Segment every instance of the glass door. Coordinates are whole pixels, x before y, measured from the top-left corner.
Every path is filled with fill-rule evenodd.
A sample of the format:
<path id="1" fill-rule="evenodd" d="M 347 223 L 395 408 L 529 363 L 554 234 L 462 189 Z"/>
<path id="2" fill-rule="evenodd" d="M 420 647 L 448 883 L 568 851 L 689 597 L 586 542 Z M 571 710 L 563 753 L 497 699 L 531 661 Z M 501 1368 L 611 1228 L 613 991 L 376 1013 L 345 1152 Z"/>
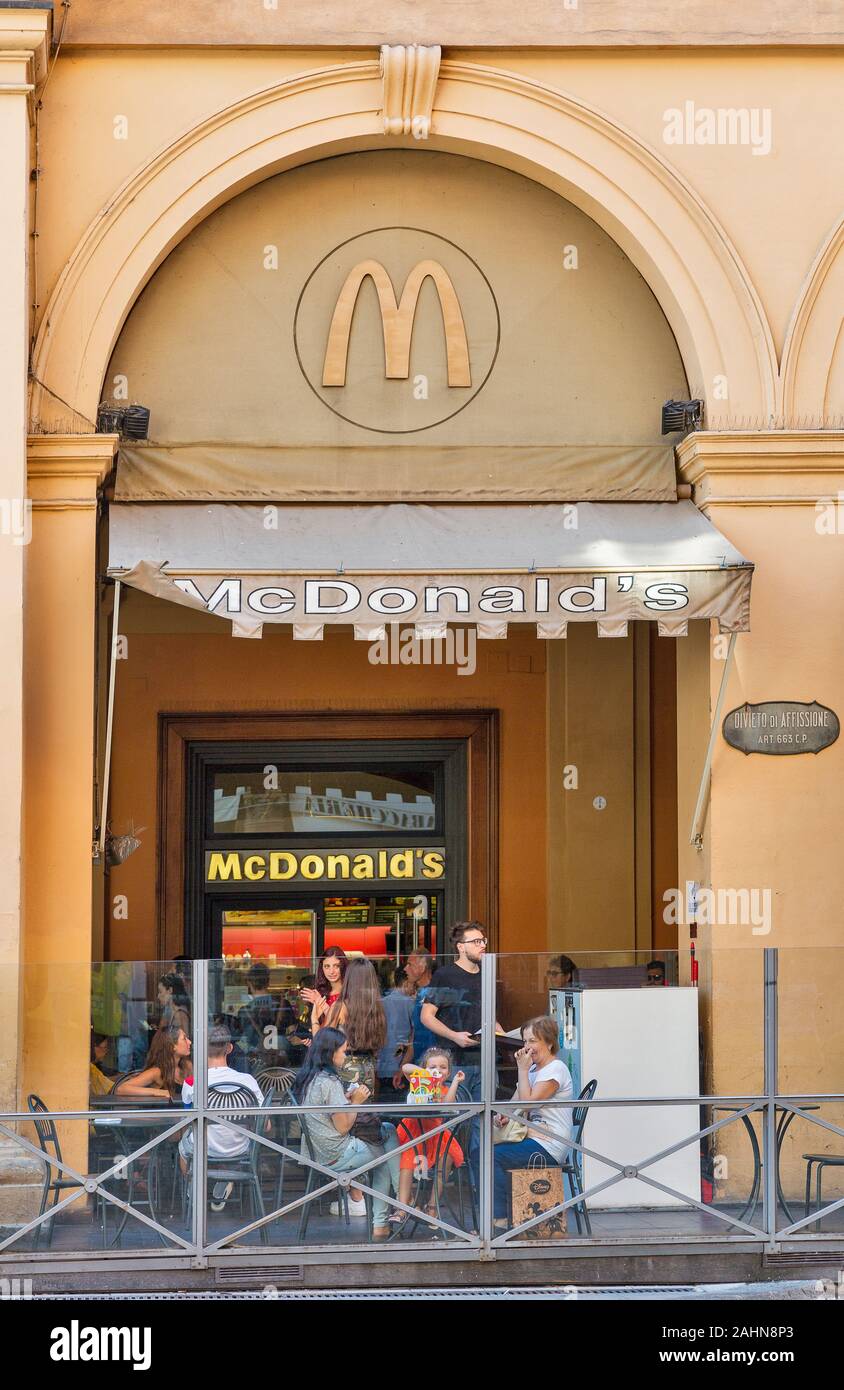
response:
<path id="1" fill-rule="evenodd" d="M 291 899 L 259 904 L 254 900 L 246 903 L 242 900 L 215 904 L 214 936 L 219 944 L 215 953 L 234 966 L 248 967 L 253 960 L 261 960 L 271 968 L 303 969 L 307 966 L 311 974 L 315 970 L 319 932 L 319 904 Z"/>
<path id="2" fill-rule="evenodd" d="M 281 895 L 248 897 L 239 895 L 212 902 L 212 957 L 222 956 L 229 966 L 246 969 L 257 959 L 271 968 L 315 972 L 318 958 L 329 946 L 340 946 L 349 957 L 402 960 L 415 948 L 425 948 L 436 955 L 442 911 L 442 892 L 403 895 L 387 892 L 372 894 L 317 896 Z"/>
<path id="3" fill-rule="evenodd" d="M 399 964 L 412 949 L 421 948 L 436 952 L 437 926 L 441 916 L 441 893 L 402 895 L 382 893 L 369 896 L 349 897 L 331 897 L 324 900 L 323 949 L 332 945 L 341 946 L 348 955 L 361 954 L 371 957 L 393 958 Z"/>

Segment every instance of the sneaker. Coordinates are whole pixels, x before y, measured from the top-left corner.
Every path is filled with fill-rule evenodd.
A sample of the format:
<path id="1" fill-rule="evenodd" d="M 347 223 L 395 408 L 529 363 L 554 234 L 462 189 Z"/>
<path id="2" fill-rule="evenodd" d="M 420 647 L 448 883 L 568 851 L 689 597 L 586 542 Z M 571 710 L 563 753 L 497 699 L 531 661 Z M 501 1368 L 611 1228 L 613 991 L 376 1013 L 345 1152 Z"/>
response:
<path id="1" fill-rule="evenodd" d="M 348 1211 L 350 1216 L 366 1216 L 366 1206 L 365 1199 L 355 1200 L 350 1197 L 348 1200 Z M 330 1204 L 329 1211 L 332 1216 L 343 1216 L 343 1211 L 342 1204 L 337 1201 Z"/>
<path id="2" fill-rule="evenodd" d="M 214 1184 L 212 1191 L 212 1199 L 210 1205 L 212 1211 L 221 1212 L 225 1207 L 226 1203 L 231 1196 L 234 1189 L 234 1182 L 221 1182 Z"/>

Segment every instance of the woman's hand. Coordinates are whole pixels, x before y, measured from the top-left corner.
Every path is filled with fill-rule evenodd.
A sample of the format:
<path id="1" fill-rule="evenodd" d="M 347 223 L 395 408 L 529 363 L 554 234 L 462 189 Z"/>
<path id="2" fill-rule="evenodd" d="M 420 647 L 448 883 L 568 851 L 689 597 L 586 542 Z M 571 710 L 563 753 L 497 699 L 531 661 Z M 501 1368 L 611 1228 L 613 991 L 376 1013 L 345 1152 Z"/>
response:
<path id="1" fill-rule="evenodd" d="M 352 1104 L 358 1105 L 366 1103 L 372 1093 L 366 1085 L 360 1084 L 351 1093 L 349 1098 Z"/>
<path id="2" fill-rule="evenodd" d="M 502 1129 L 508 1124 L 508 1117 L 501 1114 L 496 1114 L 493 1118 L 493 1123 L 497 1128 Z"/>
<path id="3" fill-rule="evenodd" d="M 515 1061 L 519 1072 L 527 1072 L 532 1064 L 532 1058 L 527 1049 L 523 1047 L 515 1052 Z"/>
<path id="4" fill-rule="evenodd" d="M 316 989 L 310 988 L 304 988 L 300 990 L 300 997 L 305 1000 L 310 1004 L 314 1006 L 323 1001 L 322 996 Z"/>

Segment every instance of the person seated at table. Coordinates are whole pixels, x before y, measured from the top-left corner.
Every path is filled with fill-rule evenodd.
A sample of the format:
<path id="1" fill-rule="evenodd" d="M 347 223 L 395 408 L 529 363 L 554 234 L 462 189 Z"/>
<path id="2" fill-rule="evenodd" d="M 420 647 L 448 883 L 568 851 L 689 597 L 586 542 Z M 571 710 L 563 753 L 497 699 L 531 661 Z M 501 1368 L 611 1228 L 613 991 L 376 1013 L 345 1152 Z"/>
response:
<path id="1" fill-rule="evenodd" d="M 351 1085 L 345 1092 L 340 1076 L 346 1061 L 348 1041 L 341 1029 L 326 1026 L 319 1029 L 291 1089 L 296 1105 L 331 1106 L 330 1112 L 301 1114 L 301 1123 L 313 1148 L 313 1156 L 318 1163 L 339 1173 L 351 1172 L 378 1156 L 380 1147 L 366 1143 L 350 1133 L 357 1113 L 350 1107 L 365 1104 L 372 1094 L 366 1085 Z M 387 1223 L 387 1205 L 381 1195 L 389 1191 L 390 1177 L 385 1162 L 364 1174 L 364 1181 L 380 1195 L 373 1198 L 373 1240 L 385 1240 L 391 1232 Z M 365 1214 L 362 1191 L 351 1186 L 349 1190 L 349 1211 L 353 1214 Z M 307 1145 L 303 1134 L 302 1154 L 307 1156 Z"/>
<path id="2" fill-rule="evenodd" d="M 110 1094 L 114 1085 L 115 1073 L 106 1068 L 104 1064 L 112 1039 L 107 1035 L 92 1031 L 90 1049 L 89 1091 L 92 1096 L 100 1096 Z"/>
<path id="3" fill-rule="evenodd" d="M 258 1106 L 263 1103 L 263 1095 L 255 1078 L 248 1074 L 233 1069 L 227 1064 L 233 1047 L 230 1032 L 220 1024 L 209 1027 L 207 1045 L 208 1073 L 208 1088 L 228 1092 L 245 1089 L 252 1093 Z M 207 1127 L 207 1156 L 209 1160 L 232 1160 L 242 1157 L 249 1151 L 250 1143 L 248 1132 L 243 1126 L 235 1128 L 228 1124 L 209 1123 Z M 194 1132 L 191 1126 L 182 1136 L 179 1143 L 180 1168 L 187 1175 L 194 1148 Z M 222 1211 L 235 1185 L 230 1182 L 215 1183 L 212 1192 L 211 1210 Z M 194 1077 L 190 1076 L 183 1082 L 180 1098 L 185 1106 L 192 1106 L 194 1095 Z"/>
<path id="4" fill-rule="evenodd" d="M 112 1095 L 151 1097 L 174 1100 L 179 1096 L 187 1072 L 192 1042 L 180 1026 L 172 1024 L 160 1027 L 153 1037 L 144 1067 L 141 1071 L 119 1079 L 113 1084 Z"/>
<path id="5" fill-rule="evenodd" d="M 571 1137 L 572 1108 L 552 1106 L 527 1110 L 528 1134 L 518 1142 L 500 1142 L 494 1146 L 494 1226 L 501 1228 L 507 1226 L 509 1170 L 528 1167 L 533 1156 L 546 1165 L 557 1166 L 565 1161 Z M 558 1056 L 558 1024 L 551 1016 L 541 1016 L 528 1021 L 522 1028 L 523 1048 L 514 1053 L 519 1077 L 512 1099 L 533 1102 L 573 1098 L 573 1085 L 570 1072 Z M 493 1123 L 500 1128 L 505 1128 L 514 1111 L 503 1115 L 495 1115 Z M 543 1128 L 531 1130 L 532 1123 Z"/>
<path id="6" fill-rule="evenodd" d="M 438 1216 L 438 1198 L 453 1166 L 462 1167 L 465 1156 L 449 1128 L 400 1153 L 398 1197 L 405 1205 L 410 1205 L 413 1174 L 417 1174 L 424 1179 L 433 1176 L 436 1168 L 437 1194 L 432 1187 L 427 1207 L 428 1215 Z M 430 1047 L 418 1064 L 406 1063 L 402 1069 L 411 1086 L 407 1099 L 408 1105 L 454 1103 L 458 1088 L 465 1078 L 460 1069 L 451 1075 L 452 1060 L 450 1051 L 437 1047 Z M 445 1116 L 441 1115 L 429 1119 L 410 1117 L 401 1120 L 397 1127 L 397 1139 L 399 1144 L 424 1136 L 444 1122 Z M 397 1209 L 389 1218 L 391 1226 L 403 1226 L 408 1214 Z"/>

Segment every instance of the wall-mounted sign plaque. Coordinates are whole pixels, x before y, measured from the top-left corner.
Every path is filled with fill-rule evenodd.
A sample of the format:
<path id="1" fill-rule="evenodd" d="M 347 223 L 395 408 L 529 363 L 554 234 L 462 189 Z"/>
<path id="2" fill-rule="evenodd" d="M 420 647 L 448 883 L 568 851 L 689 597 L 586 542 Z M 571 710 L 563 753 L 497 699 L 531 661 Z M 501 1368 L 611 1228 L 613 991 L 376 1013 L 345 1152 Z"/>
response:
<path id="1" fill-rule="evenodd" d="M 756 704 L 748 703 L 728 713 L 723 724 L 723 735 L 728 744 L 746 754 L 755 753 L 778 755 L 790 755 L 804 753 L 818 753 L 836 741 L 840 731 L 839 718 L 832 710 L 816 702 L 808 703 L 793 701 L 769 701 Z"/>

